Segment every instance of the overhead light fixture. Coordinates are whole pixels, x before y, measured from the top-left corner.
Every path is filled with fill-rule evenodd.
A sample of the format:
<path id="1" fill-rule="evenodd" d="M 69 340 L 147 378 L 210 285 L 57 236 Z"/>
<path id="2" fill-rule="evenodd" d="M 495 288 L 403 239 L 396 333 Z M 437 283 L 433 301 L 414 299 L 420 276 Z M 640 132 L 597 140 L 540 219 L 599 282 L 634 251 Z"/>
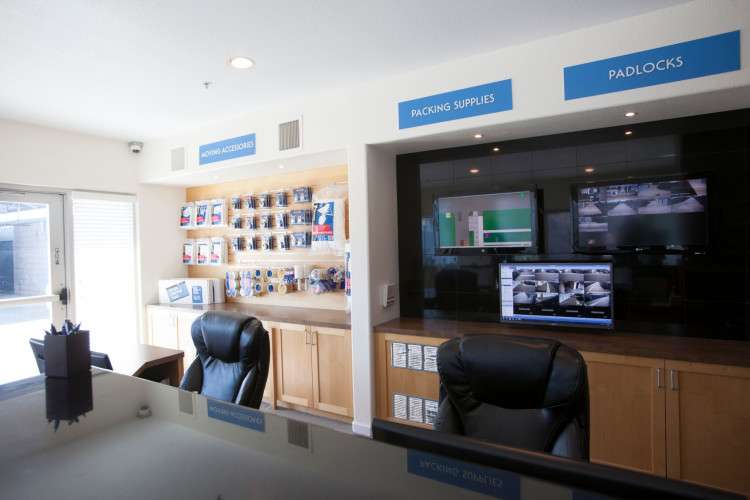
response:
<path id="1" fill-rule="evenodd" d="M 595 168 L 593 167 L 587 167 L 583 170 L 587 173 L 593 173 L 595 170 Z"/>
<path id="2" fill-rule="evenodd" d="M 637 113 L 633 111 L 629 111 L 625 113 L 625 117 L 631 118 L 637 115 Z"/>
<path id="3" fill-rule="evenodd" d="M 624 132 L 626 136 L 629 136 L 633 134 L 633 131 L 631 130 L 627 130 Z"/>
<path id="4" fill-rule="evenodd" d="M 479 173 L 479 169 L 477 168 L 473 168 L 469 169 L 469 171 L 471 174 L 475 174 Z"/>
<path id="5" fill-rule="evenodd" d="M 286 167 L 282 164 L 279 164 L 278 167 L 279 169 L 283 169 Z"/>
<path id="6" fill-rule="evenodd" d="M 229 63 L 233 68 L 238 69 L 248 69 L 252 68 L 255 64 L 253 60 L 247 57 L 241 56 L 238 56 L 230 58 Z"/>
<path id="7" fill-rule="evenodd" d="M 482 139 L 483 137 L 484 136 L 480 133 L 475 133 L 473 137 L 476 139 Z"/>
<path id="8" fill-rule="evenodd" d="M 500 148 L 498 147 L 493 147 L 492 150 L 494 152 L 499 152 L 500 150 Z"/>

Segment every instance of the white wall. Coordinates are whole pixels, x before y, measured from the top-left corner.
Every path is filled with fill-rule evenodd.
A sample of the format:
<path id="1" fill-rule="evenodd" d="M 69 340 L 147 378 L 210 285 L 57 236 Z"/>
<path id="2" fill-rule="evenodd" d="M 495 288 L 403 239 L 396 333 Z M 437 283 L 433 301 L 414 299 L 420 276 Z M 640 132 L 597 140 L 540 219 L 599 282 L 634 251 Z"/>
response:
<path id="1" fill-rule="evenodd" d="M 184 201 L 185 188 L 144 185 L 138 182 L 138 157 L 129 152 L 126 144 L 121 141 L 15 122 L 0 121 L 0 185 L 34 187 L 59 191 L 88 190 L 135 194 L 139 205 L 137 225 L 140 245 L 141 293 L 140 306 L 156 301 L 156 282 L 159 278 L 186 276 L 186 268 L 179 263 L 180 247 L 184 235 L 177 227 L 176 216 L 180 202 Z M 142 306 L 142 327 L 146 324 Z"/>

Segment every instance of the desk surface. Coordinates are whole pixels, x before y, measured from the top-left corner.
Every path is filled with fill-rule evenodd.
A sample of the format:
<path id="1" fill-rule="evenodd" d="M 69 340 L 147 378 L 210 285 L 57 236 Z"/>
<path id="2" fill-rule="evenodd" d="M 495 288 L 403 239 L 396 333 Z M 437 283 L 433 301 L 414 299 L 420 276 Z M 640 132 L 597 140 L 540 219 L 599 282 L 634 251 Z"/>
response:
<path id="1" fill-rule="evenodd" d="M 103 351 L 107 353 L 112 364 L 113 371 L 128 375 L 137 376 L 150 367 L 170 362 L 184 357 L 184 351 L 156 346 L 143 344 L 129 344 Z"/>
<path id="2" fill-rule="evenodd" d="M 554 339 L 581 351 L 676 360 L 682 361 L 739 366 L 750 366 L 750 342 L 681 337 L 675 336 L 604 332 L 576 331 L 561 328 L 525 327 L 498 323 L 412 318 L 398 318 L 375 326 L 375 332 L 449 339 L 466 335 L 485 334 L 496 334 Z"/>
<path id="3" fill-rule="evenodd" d="M 596 498 L 562 485 L 465 462 L 448 462 L 396 446 L 289 420 L 282 417 L 211 400 L 161 384 L 95 369 L 92 377 L 76 383 L 38 377 L 0 387 L 0 497 L 18 499 L 86 499 L 119 498 L 157 499 L 172 498 L 196 499 L 283 498 L 489 498 L 484 495 L 455 485 L 456 481 L 476 487 L 502 488 L 502 498 L 547 498 L 551 499 Z M 262 419 L 262 430 L 252 430 L 235 422 L 252 422 L 257 427 Z M 64 420 L 84 410 L 89 410 L 70 425 Z M 138 411 L 145 404 L 152 415 L 139 419 Z M 62 419 L 58 428 L 47 419 Z M 308 446 L 297 445 L 302 437 Z"/>

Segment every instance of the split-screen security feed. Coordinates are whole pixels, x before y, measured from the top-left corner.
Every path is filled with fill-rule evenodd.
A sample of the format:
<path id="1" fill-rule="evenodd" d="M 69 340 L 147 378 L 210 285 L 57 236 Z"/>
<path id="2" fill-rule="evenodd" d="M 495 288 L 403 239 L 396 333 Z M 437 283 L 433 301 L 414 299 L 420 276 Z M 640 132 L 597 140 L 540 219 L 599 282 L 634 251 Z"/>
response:
<path id="1" fill-rule="evenodd" d="M 668 250 L 704 249 L 707 244 L 707 178 L 691 178 L 687 179 L 585 186 L 576 187 L 576 207 L 577 249 L 582 250 L 605 250 L 662 248 Z"/>
<path id="2" fill-rule="evenodd" d="M 535 229 L 534 225 L 535 203 L 533 194 L 529 191 L 439 198 L 436 204 L 439 248 L 444 249 L 467 248 L 523 248 L 532 247 L 535 243 Z"/>
<path id="3" fill-rule="evenodd" d="M 532 263 L 533 264 L 505 263 L 500 265 L 502 321 L 511 321 L 547 323 L 574 324 L 608 328 L 612 326 L 612 273 L 610 264 Z"/>

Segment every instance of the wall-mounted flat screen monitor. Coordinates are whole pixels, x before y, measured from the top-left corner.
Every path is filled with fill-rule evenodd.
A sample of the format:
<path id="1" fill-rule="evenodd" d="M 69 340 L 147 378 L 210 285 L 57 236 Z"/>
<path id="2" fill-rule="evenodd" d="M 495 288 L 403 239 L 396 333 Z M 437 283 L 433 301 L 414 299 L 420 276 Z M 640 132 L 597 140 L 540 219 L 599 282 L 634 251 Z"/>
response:
<path id="1" fill-rule="evenodd" d="M 497 252 L 534 248 L 537 244 L 536 199 L 534 191 L 524 191 L 445 197 L 438 198 L 435 202 L 435 219 L 437 248 L 444 253 L 464 249 L 480 250 Z"/>
<path id="2" fill-rule="evenodd" d="M 678 252 L 703 251 L 708 247 L 708 225 L 707 210 L 708 196 L 707 181 L 706 177 L 697 177 L 670 178 L 590 184 L 574 186 L 572 208 L 574 249 L 579 252 L 655 251 Z"/>
<path id="3" fill-rule="evenodd" d="M 499 264 L 501 321 L 511 323 L 544 324 L 606 328 L 613 328 L 613 297 L 612 264 L 607 262 L 511 262 Z"/>

